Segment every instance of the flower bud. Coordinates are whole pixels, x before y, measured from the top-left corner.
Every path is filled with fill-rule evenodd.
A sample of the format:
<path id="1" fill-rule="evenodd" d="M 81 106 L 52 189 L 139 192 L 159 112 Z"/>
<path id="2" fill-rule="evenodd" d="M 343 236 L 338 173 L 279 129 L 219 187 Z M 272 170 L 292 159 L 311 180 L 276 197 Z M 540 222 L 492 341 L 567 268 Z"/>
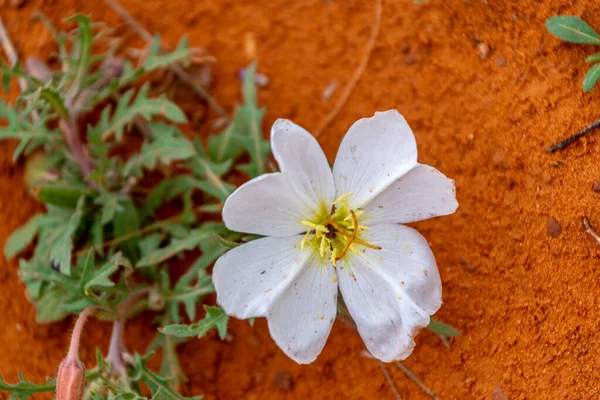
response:
<path id="1" fill-rule="evenodd" d="M 80 400 L 83 398 L 83 394 L 86 384 L 86 379 L 85 375 L 86 371 L 83 363 L 79 360 L 71 361 L 67 356 L 61 363 L 59 367 L 56 384 L 56 400 Z"/>

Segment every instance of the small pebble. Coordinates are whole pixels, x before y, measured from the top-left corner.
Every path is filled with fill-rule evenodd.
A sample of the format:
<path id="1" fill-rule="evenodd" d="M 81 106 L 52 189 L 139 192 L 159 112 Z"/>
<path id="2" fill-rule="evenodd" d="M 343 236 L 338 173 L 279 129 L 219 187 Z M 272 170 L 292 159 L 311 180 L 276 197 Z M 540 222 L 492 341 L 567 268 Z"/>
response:
<path id="1" fill-rule="evenodd" d="M 404 61 L 404 65 L 409 66 L 409 65 L 413 65 L 417 60 L 417 58 L 415 54 L 413 53 L 409 53 L 405 56 Z"/>
<path id="2" fill-rule="evenodd" d="M 496 60 L 496 64 L 501 67 L 503 67 L 505 66 L 507 61 L 505 57 L 503 56 L 499 56 Z"/>
<path id="3" fill-rule="evenodd" d="M 459 258 L 459 262 L 461 265 L 461 266 L 465 272 L 472 273 L 476 271 L 476 267 L 468 260 L 463 256 L 460 256 Z"/>
<path id="4" fill-rule="evenodd" d="M 595 192 L 600 193 L 600 179 L 596 179 L 593 183 L 592 186 L 592 190 Z"/>
<path id="5" fill-rule="evenodd" d="M 480 59 L 483 60 L 487 59 L 489 54 L 490 50 L 489 46 L 482 42 L 481 42 L 477 45 L 477 49 L 479 53 Z"/>
<path id="6" fill-rule="evenodd" d="M 549 217 L 547 221 L 547 233 L 552 237 L 557 238 L 560 236 L 561 232 L 561 226 L 559 222 L 554 218 L 553 217 Z"/>
<path id="7" fill-rule="evenodd" d="M 294 382 L 292 377 L 287 371 L 278 370 L 273 374 L 272 381 L 272 385 L 279 390 L 283 392 L 289 391 L 294 387 Z"/>
<path id="8" fill-rule="evenodd" d="M 9 5 L 14 8 L 20 8 L 25 4 L 25 0 L 9 0 Z"/>
<path id="9" fill-rule="evenodd" d="M 495 388 L 492 395 L 492 399 L 495 400 L 508 400 L 508 398 L 504 393 L 501 387 L 499 386 Z"/>
<path id="10" fill-rule="evenodd" d="M 337 89 L 337 82 L 333 81 L 327 85 L 322 94 L 322 100 L 325 101 L 329 100 L 333 95 Z"/>

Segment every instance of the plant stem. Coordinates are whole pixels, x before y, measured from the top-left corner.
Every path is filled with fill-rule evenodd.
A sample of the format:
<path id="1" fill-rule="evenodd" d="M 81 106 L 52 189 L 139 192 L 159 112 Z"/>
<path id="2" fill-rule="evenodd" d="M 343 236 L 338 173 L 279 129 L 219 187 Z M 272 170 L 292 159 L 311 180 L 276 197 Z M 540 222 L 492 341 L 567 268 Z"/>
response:
<path id="1" fill-rule="evenodd" d="M 595 122 L 576 133 L 561 141 L 547 148 L 547 153 L 553 153 L 563 149 L 575 141 L 579 139 L 600 126 L 600 120 L 595 121 Z"/>
<path id="2" fill-rule="evenodd" d="M 177 64 L 171 64 L 168 68 L 182 80 L 186 84 L 192 88 L 197 95 L 206 101 L 209 106 L 228 122 L 230 121 L 230 117 L 220 104 L 201 86 L 197 84 L 191 76 L 183 70 L 181 66 Z M 154 39 L 153 35 L 140 25 L 130 13 L 116 0 L 104 0 L 125 22 L 129 24 L 134 31 L 145 40 L 148 44 L 152 44 Z M 165 50 L 164 46 L 161 45 L 161 50 Z"/>
<path id="3" fill-rule="evenodd" d="M 123 347 L 123 334 L 126 321 L 129 313 L 135 304 L 144 296 L 155 289 L 150 287 L 148 288 L 141 289 L 129 295 L 117 308 L 118 314 L 118 319 L 114 321 L 109 347 L 109 351 L 106 359 L 111 365 L 113 369 L 121 375 L 125 373 L 125 365 L 121 355 Z"/>
<path id="4" fill-rule="evenodd" d="M 588 218 L 583 216 L 582 221 L 582 222 L 585 232 L 593 238 L 596 242 L 600 244 L 600 235 L 599 235 L 595 232 L 591 226 Z"/>
<path id="5" fill-rule="evenodd" d="M 391 389 L 395 399 L 398 400 L 402 400 L 402 398 L 399 393 L 392 379 L 383 362 L 379 361 L 379 366 L 382 371 L 387 382 Z"/>
<path id="6" fill-rule="evenodd" d="M 76 125 L 76 117 L 70 114 L 69 121 L 60 120 L 59 125 L 65 136 L 65 140 L 70 150 L 73 154 L 85 178 L 87 179 L 92 170 L 91 164 L 85 154 L 80 140 L 78 135 L 78 131 Z"/>
<path id="7" fill-rule="evenodd" d="M 81 337 L 82 332 L 85 324 L 89 316 L 93 315 L 96 311 L 96 307 L 88 307 L 81 312 L 75 324 L 72 335 L 66 360 L 74 363 L 78 361 L 78 353 Z"/>
<path id="8" fill-rule="evenodd" d="M 427 395 L 435 400 L 439 399 L 438 398 L 437 395 L 422 382 L 411 370 L 400 362 L 398 361 L 399 362 L 395 362 L 395 364 L 399 369 L 403 371 L 405 375 L 419 386 Z"/>

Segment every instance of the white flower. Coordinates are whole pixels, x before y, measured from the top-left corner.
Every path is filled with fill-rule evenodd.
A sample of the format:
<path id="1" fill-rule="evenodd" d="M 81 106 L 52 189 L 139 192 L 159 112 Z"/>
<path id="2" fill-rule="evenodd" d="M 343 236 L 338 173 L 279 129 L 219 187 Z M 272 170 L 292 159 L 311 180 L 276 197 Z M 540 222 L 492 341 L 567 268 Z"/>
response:
<path id="1" fill-rule="evenodd" d="M 417 162 L 417 149 L 413 133 L 403 117 L 394 109 L 356 122 L 343 139 L 332 171 L 324 154 L 317 142 L 306 130 L 288 120 L 278 119 L 271 130 L 272 150 L 282 172 L 262 175 L 242 185 L 224 202 L 223 221 L 230 230 L 267 236 L 232 249 L 217 260 L 213 273 L 218 302 L 227 313 L 238 318 L 267 317 L 271 336 L 283 352 L 298 363 L 312 363 L 322 350 L 336 317 L 338 288 L 365 344 L 372 355 L 385 362 L 408 358 L 415 344 L 414 337 L 419 329 L 428 325 L 430 318 L 441 306 L 441 282 L 434 256 L 425 238 L 412 228 L 400 224 L 453 213 L 458 206 L 453 182 L 435 169 Z"/>

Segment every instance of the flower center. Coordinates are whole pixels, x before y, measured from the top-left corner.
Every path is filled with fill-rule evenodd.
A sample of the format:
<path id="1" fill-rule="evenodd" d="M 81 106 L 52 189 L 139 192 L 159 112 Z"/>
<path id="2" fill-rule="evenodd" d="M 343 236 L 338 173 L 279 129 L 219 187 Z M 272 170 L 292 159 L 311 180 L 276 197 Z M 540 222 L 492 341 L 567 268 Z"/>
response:
<path id="1" fill-rule="evenodd" d="M 326 209 L 312 221 L 306 220 L 300 221 L 305 227 L 311 228 L 307 232 L 301 243 L 301 249 L 308 245 L 314 247 L 319 253 L 323 260 L 329 258 L 333 265 L 336 266 L 337 261 L 341 260 L 349 251 L 357 254 L 359 245 L 380 251 L 381 247 L 370 244 L 360 238 L 362 231 L 366 231 L 370 228 L 359 224 L 358 220 L 363 211 L 360 209 L 354 210 L 350 208 L 348 198 L 353 193 L 349 193 L 342 196 L 333 202 L 330 213 Z"/>

